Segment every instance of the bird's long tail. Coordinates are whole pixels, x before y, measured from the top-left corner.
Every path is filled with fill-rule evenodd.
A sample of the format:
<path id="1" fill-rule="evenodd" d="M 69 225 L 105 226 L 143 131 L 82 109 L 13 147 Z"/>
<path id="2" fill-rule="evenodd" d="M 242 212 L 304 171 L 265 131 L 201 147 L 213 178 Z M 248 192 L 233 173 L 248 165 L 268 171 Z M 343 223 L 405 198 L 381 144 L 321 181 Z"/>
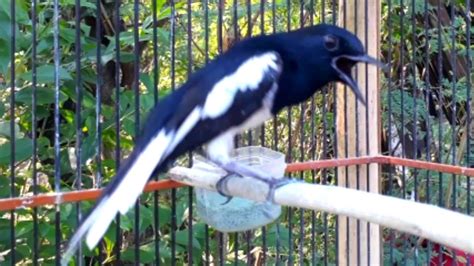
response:
<path id="1" fill-rule="evenodd" d="M 166 134 L 166 131 L 162 129 L 158 134 L 143 145 L 138 145 L 121 168 L 115 177 L 107 187 L 88 216 L 83 221 L 69 242 L 68 248 L 64 254 L 61 264 L 66 265 L 77 249 L 82 238 L 86 235 L 86 244 L 91 249 L 96 246 L 118 213 L 124 214 L 133 206 L 146 184 L 149 178 L 153 173 L 156 168 L 158 168 L 165 158 L 169 150 L 173 138 L 172 134 Z"/>

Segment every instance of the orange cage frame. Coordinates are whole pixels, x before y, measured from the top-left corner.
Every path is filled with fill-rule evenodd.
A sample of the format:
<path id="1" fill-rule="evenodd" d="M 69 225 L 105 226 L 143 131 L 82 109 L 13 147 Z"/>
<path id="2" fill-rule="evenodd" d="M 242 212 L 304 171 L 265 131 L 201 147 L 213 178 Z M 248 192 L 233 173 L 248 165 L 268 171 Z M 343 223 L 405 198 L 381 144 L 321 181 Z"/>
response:
<path id="1" fill-rule="evenodd" d="M 378 156 L 365 156 L 353 158 L 349 158 L 333 159 L 295 163 L 288 164 L 285 172 L 292 172 L 312 170 L 335 167 L 359 165 L 375 163 L 380 165 L 383 164 L 395 166 L 402 166 L 435 171 L 466 176 L 470 176 L 474 177 L 474 168 L 470 168 L 446 164 L 436 163 L 390 156 L 376 155 Z M 102 192 L 102 189 L 88 189 L 84 190 L 56 193 L 40 194 L 32 196 L 11 198 L 5 199 L 0 199 L 0 211 L 7 211 L 16 209 L 29 208 L 48 205 L 76 202 L 87 200 L 93 200 L 98 198 Z M 187 185 L 167 179 L 156 181 L 150 181 L 145 187 L 144 192 L 149 192 L 183 187 Z"/>

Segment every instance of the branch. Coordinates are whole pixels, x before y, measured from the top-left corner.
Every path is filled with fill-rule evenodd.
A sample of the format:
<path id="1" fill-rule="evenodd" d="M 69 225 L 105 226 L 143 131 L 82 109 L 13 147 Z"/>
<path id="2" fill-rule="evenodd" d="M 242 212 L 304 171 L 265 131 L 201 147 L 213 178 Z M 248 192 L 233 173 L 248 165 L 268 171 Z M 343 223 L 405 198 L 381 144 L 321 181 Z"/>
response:
<path id="1" fill-rule="evenodd" d="M 434 206 L 377 194 L 339 187 L 305 183 L 301 182 L 295 182 L 281 187 L 276 190 L 274 199 L 275 203 L 282 205 L 328 212 L 340 215 L 348 216 L 426 238 L 432 241 L 474 254 L 474 217 L 469 216 Z M 215 191 L 216 182 L 226 173 L 219 171 L 211 171 L 207 169 L 176 167 L 169 172 L 171 178 L 176 181 L 190 185 Z M 265 201 L 269 188 L 266 183 L 247 177 L 237 177 L 229 179 L 227 183 L 226 191 L 229 195 L 241 197 L 257 201 Z"/>

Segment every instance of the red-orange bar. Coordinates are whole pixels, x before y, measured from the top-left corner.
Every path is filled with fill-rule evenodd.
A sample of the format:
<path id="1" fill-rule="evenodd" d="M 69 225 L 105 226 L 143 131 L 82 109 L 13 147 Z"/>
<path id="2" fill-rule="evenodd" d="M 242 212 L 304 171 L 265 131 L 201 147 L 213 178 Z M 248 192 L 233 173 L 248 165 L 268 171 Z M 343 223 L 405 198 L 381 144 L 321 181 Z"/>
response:
<path id="1" fill-rule="evenodd" d="M 303 171 L 345 166 L 357 165 L 375 163 L 382 164 L 397 165 L 429 170 L 446 173 L 468 176 L 474 176 L 474 168 L 469 168 L 458 166 L 443 164 L 422 161 L 395 157 L 377 155 L 379 156 L 369 156 L 353 158 L 347 158 L 323 160 L 289 164 L 286 169 L 287 172 Z M 102 189 L 90 189 L 86 190 L 74 191 L 61 193 L 59 199 L 56 194 L 42 194 L 34 196 L 26 197 L 4 199 L 0 199 L 0 211 L 5 211 L 22 208 L 28 208 L 46 205 L 52 205 L 58 203 L 76 202 L 86 200 L 93 200 L 98 198 L 102 192 Z M 146 192 L 182 187 L 186 185 L 170 180 L 162 180 L 158 181 L 150 181 L 146 186 L 144 190 Z"/>
<path id="2" fill-rule="evenodd" d="M 53 193 L 49 194 L 42 194 L 34 196 L 4 199 L 0 199 L 0 211 L 6 211 L 14 209 L 25 208 L 29 208 L 46 205 L 52 205 L 58 203 L 68 203 L 81 201 L 88 200 L 94 200 L 98 198 L 101 194 L 103 189 L 89 189 L 85 190 L 66 192 L 60 193 L 58 198 L 58 194 Z M 162 180 L 158 181 L 150 181 L 145 188 L 144 191 L 147 192 L 158 190 L 162 190 L 181 187 L 186 185 L 170 180 Z"/>
<path id="3" fill-rule="evenodd" d="M 379 156 L 384 160 L 381 163 L 393 165 L 397 165 L 411 167 L 421 169 L 436 171 L 438 172 L 454 174 L 474 177 L 474 168 L 463 167 L 459 166 L 444 164 L 429 162 L 410 159 L 400 158 L 389 156 Z"/>
<path id="4" fill-rule="evenodd" d="M 336 167 L 356 165 L 366 164 L 373 163 L 380 163 L 381 159 L 380 156 L 363 156 L 365 157 L 349 158 L 331 159 L 314 161 L 294 163 L 288 165 L 286 169 L 287 172 L 291 172 L 311 170 Z"/>
<path id="5" fill-rule="evenodd" d="M 353 158 L 347 158 L 323 160 L 289 164 L 285 170 L 288 172 L 302 171 L 336 167 L 357 165 L 373 163 L 393 165 L 394 166 L 403 166 L 435 171 L 445 173 L 467 176 L 474 176 L 474 168 L 470 168 L 452 165 L 436 163 L 410 159 L 379 155 L 377 156 L 369 156 Z"/>

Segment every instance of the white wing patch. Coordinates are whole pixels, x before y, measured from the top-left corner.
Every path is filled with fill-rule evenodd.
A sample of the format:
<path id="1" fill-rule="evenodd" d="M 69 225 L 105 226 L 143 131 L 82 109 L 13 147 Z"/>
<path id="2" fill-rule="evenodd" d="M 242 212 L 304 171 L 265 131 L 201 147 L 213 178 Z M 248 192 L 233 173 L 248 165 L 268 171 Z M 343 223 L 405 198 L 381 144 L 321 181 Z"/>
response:
<path id="1" fill-rule="evenodd" d="M 213 86 L 207 97 L 203 107 L 203 118 L 215 118 L 224 114 L 231 106 L 234 100 L 235 96 L 239 91 L 252 90 L 257 88 L 265 76 L 269 69 L 280 71 L 280 66 L 277 64 L 278 56 L 275 52 L 269 52 L 252 57 L 247 60 L 233 73 L 225 77 Z"/>

